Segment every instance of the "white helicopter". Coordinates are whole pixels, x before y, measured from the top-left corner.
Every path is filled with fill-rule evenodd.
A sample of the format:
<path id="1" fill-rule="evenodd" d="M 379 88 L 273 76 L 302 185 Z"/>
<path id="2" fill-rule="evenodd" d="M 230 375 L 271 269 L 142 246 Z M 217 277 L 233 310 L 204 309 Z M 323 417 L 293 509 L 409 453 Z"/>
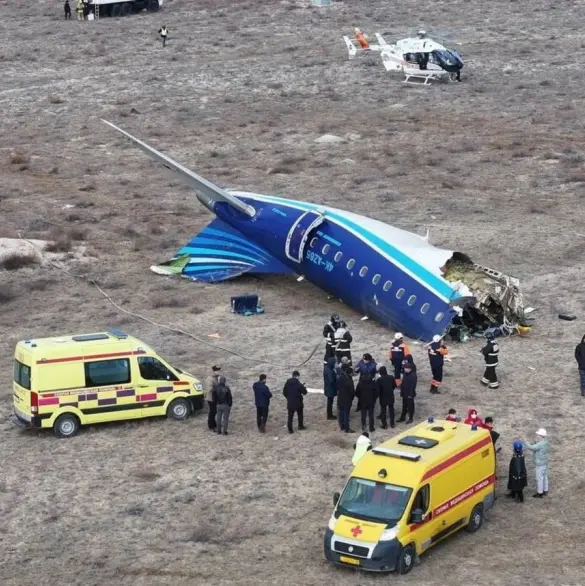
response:
<path id="1" fill-rule="evenodd" d="M 379 44 L 370 44 L 365 36 L 359 29 L 356 29 L 356 40 L 354 41 L 344 36 L 350 59 L 361 53 L 365 54 L 371 51 L 376 51 L 380 53 L 385 69 L 390 72 L 402 71 L 405 76 L 404 83 L 421 83 L 410 80 L 422 80 L 423 85 L 429 85 L 430 81 L 445 78 L 460 81 L 460 72 L 463 66 L 463 61 L 459 53 L 446 47 L 427 37 L 426 31 L 420 29 L 416 37 L 410 37 L 399 40 L 394 44 L 388 44 L 380 33 L 374 33 Z"/>

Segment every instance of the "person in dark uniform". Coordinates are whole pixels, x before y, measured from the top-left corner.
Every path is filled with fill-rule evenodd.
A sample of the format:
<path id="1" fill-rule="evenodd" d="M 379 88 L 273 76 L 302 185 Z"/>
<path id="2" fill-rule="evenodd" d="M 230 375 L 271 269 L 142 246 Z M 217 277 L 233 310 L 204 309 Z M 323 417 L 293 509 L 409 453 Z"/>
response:
<path id="1" fill-rule="evenodd" d="M 371 375 L 372 379 L 374 379 L 377 372 L 377 364 L 373 358 L 370 353 L 365 353 L 361 359 L 356 366 L 355 370 L 355 374 L 359 374 L 360 379 L 365 374 Z M 361 402 L 359 396 L 358 397 L 356 412 L 361 412 Z"/>
<path id="2" fill-rule="evenodd" d="M 64 7 L 65 20 L 66 19 L 71 19 L 71 9 L 70 5 L 69 0 L 65 0 Z"/>
<path id="3" fill-rule="evenodd" d="M 486 385 L 490 388 L 498 388 L 499 383 L 496 372 L 496 368 L 499 363 L 499 347 L 496 341 L 493 333 L 489 332 L 485 334 L 488 343 L 481 349 L 481 351 L 484 357 L 486 368 L 483 376 L 481 380 L 482 384 Z"/>
<path id="4" fill-rule="evenodd" d="M 376 383 L 381 410 L 380 416 L 381 422 L 381 426 L 384 430 L 388 428 L 387 419 L 387 414 L 390 422 L 390 428 L 395 428 L 395 416 L 394 403 L 395 399 L 394 392 L 396 388 L 396 383 L 394 377 L 388 374 L 386 366 L 379 367 L 379 377 L 376 381 Z"/>
<path id="5" fill-rule="evenodd" d="M 412 423 L 415 411 L 415 403 L 417 380 L 417 375 L 411 363 L 406 362 L 404 366 L 404 373 L 400 387 L 400 394 L 402 398 L 402 411 L 398 422 L 404 422 L 406 419 L 407 414 L 408 416 L 408 424 Z"/>
<path id="6" fill-rule="evenodd" d="M 523 490 L 527 485 L 527 474 L 522 442 L 516 440 L 513 445 L 514 452 L 509 465 L 509 470 L 508 483 L 507 487 L 510 492 L 507 496 L 514 499 L 517 502 L 523 502 L 524 500 Z"/>
<path id="7" fill-rule="evenodd" d="M 346 433 L 355 433 L 350 428 L 350 416 L 351 408 L 355 392 L 354 382 L 352 376 L 352 371 L 351 367 L 346 365 L 342 368 L 336 379 L 337 395 L 337 406 L 340 430 Z"/>
<path id="8" fill-rule="evenodd" d="M 324 364 L 327 364 L 328 359 L 332 357 L 335 358 L 335 331 L 339 328 L 340 324 L 340 319 L 338 314 L 333 314 L 330 319 L 328 323 L 324 327 L 323 332 L 323 336 L 325 340 L 325 347 Z"/>
<path id="9" fill-rule="evenodd" d="M 356 392 L 361 409 L 361 415 L 362 431 L 366 431 L 366 418 L 368 418 L 369 430 L 371 432 L 375 431 L 374 424 L 374 412 L 376 401 L 376 386 L 373 377 L 370 373 L 365 373 L 361 375 L 357 385 Z"/>
<path id="10" fill-rule="evenodd" d="M 397 332 L 394 337 L 390 350 L 389 357 L 394 368 L 394 375 L 397 386 L 398 384 L 399 386 L 402 372 L 402 364 L 406 356 L 411 354 L 407 344 L 404 343 L 403 336 L 401 333 Z"/>
<path id="11" fill-rule="evenodd" d="M 444 357 L 448 354 L 448 350 L 440 335 L 435 335 L 432 342 L 428 348 L 428 354 L 432 373 L 432 377 L 430 389 L 430 393 L 435 394 L 440 394 L 439 387 L 441 386 L 443 375 Z"/>
<path id="12" fill-rule="evenodd" d="M 261 374 L 258 381 L 253 384 L 253 390 L 255 398 L 255 404 L 257 411 L 257 423 L 258 429 L 261 433 L 265 433 L 267 420 L 269 411 L 269 406 L 272 395 L 266 383 L 267 378 L 267 374 Z"/>
<path id="13" fill-rule="evenodd" d="M 344 357 L 348 359 L 349 364 L 352 364 L 351 349 L 351 344 L 353 340 L 351 334 L 347 328 L 347 323 L 341 320 L 339 327 L 335 333 L 335 353 L 338 364 L 340 363 Z"/>
<path id="14" fill-rule="evenodd" d="M 325 365 L 323 370 L 324 384 L 324 393 L 327 399 L 327 420 L 333 420 L 337 418 L 333 414 L 333 401 L 337 394 L 336 380 L 337 376 L 335 368 L 335 358 L 330 357 Z"/>
<path id="15" fill-rule="evenodd" d="M 300 372 L 295 370 L 292 374 L 292 377 L 286 381 L 283 390 L 283 394 L 287 400 L 288 417 L 287 424 L 288 431 L 291 435 L 293 432 L 293 417 L 296 412 L 298 419 L 298 429 L 302 430 L 306 429 L 303 418 L 303 409 L 304 405 L 303 396 L 307 394 L 307 390 L 300 380 Z"/>

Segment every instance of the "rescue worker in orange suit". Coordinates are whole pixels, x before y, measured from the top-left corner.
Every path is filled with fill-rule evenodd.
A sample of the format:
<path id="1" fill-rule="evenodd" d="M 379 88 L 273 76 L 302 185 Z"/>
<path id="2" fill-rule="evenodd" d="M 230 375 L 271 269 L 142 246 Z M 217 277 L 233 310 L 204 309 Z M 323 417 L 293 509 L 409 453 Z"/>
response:
<path id="1" fill-rule="evenodd" d="M 369 44 L 366 39 L 364 34 L 362 33 L 360 29 L 356 27 L 354 30 L 355 36 L 355 38 L 360 45 L 361 49 L 367 49 L 369 48 Z"/>
<path id="2" fill-rule="evenodd" d="M 336 348 L 335 335 L 336 331 L 340 326 L 340 320 L 339 315 L 333 314 L 330 319 L 328 323 L 324 327 L 323 332 L 323 336 L 325 340 L 325 347 L 324 364 L 327 364 L 329 358 L 335 358 L 335 346 Z"/>
<path id="3" fill-rule="evenodd" d="M 468 411 L 467 417 L 464 421 L 465 424 L 478 426 L 477 427 L 484 427 L 484 423 L 479 416 L 477 410 L 471 407 Z"/>
<path id="4" fill-rule="evenodd" d="M 435 335 L 432 342 L 428 348 L 428 353 L 432 374 L 430 393 L 435 394 L 440 394 L 439 388 L 441 385 L 443 377 L 443 369 L 445 356 L 448 354 L 448 350 L 444 343 L 440 335 Z"/>
<path id="5" fill-rule="evenodd" d="M 394 370 L 394 376 L 397 385 L 400 385 L 402 370 L 402 364 L 405 358 L 411 354 L 408 345 L 404 342 L 402 333 L 397 332 L 394 337 L 390 350 L 389 357 L 392 363 Z"/>
<path id="6" fill-rule="evenodd" d="M 481 380 L 482 384 L 486 385 L 490 388 L 496 388 L 499 386 L 499 382 L 497 378 L 496 369 L 499 363 L 498 356 L 499 358 L 499 347 L 492 332 L 487 332 L 485 336 L 488 341 L 481 351 L 484 356 L 485 364 L 486 366 L 484 374 Z"/>

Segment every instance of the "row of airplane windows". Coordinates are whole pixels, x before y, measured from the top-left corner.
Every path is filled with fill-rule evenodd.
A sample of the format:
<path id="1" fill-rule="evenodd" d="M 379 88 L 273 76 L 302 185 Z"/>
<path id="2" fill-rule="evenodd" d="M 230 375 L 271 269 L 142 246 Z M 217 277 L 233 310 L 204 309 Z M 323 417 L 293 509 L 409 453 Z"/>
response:
<path id="1" fill-rule="evenodd" d="M 430 309 L 430 303 L 425 303 L 421 305 L 420 310 L 422 314 L 427 314 Z M 410 295 L 407 300 L 407 306 L 412 307 L 416 302 L 416 295 Z M 349 271 L 354 268 L 356 260 L 352 258 L 347 261 L 346 267 Z M 382 288 L 384 292 L 388 292 L 392 286 L 392 281 L 386 280 Z M 402 299 L 406 292 L 404 288 L 399 288 L 396 293 L 396 299 Z M 367 266 L 362 266 L 358 274 L 361 277 L 365 277 L 369 270 Z M 327 255 L 331 248 L 330 244 L 325 244 L 320 252 L 324 255 Z M 372 280 L 372 284 L 376 285 L 380 282 L 382 278 L 380 274 L 375 274 Z M 333 259 L 336 262 L 340 262 L 343 256 L 343 252 L 337 251 Z M 440 322 L 444 316 L 444 312 L 438 312 L 433 320 L 436 322 Z M 318 241 L 318 237 L 314 237 L 310 242 L 309 246 L 314 249 Z"/>

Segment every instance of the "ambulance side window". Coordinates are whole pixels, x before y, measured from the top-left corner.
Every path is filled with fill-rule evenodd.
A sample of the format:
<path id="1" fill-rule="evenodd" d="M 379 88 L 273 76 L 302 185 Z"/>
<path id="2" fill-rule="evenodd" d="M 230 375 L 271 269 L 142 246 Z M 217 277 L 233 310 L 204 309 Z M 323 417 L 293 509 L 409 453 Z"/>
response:
<path id="1" fill-rule="evenodd" d="M 106 360 L 84 363 L 86 386 L 89 387 L 104 386 L 130 383 L 130 365 L 128 359 L 116 359 L 112 360 Z"/>
<path id="2" fill-rule="evenodd" d="M 153 357 L 138 357 L 138 363 L 141 377 L 146 380 L 161 380 L 176 381 L 180 379 L 173 373 L 164 365 L 160 361 Z"/>
<path id="3" fill-rule="evenodd" d="M 414 499 L 411 511 L 419 509 L 423 511 L 423 514 L 427 512 L 429 506 L 430 500 L 430 488 L 428 484 L 420 488 Z"/>

